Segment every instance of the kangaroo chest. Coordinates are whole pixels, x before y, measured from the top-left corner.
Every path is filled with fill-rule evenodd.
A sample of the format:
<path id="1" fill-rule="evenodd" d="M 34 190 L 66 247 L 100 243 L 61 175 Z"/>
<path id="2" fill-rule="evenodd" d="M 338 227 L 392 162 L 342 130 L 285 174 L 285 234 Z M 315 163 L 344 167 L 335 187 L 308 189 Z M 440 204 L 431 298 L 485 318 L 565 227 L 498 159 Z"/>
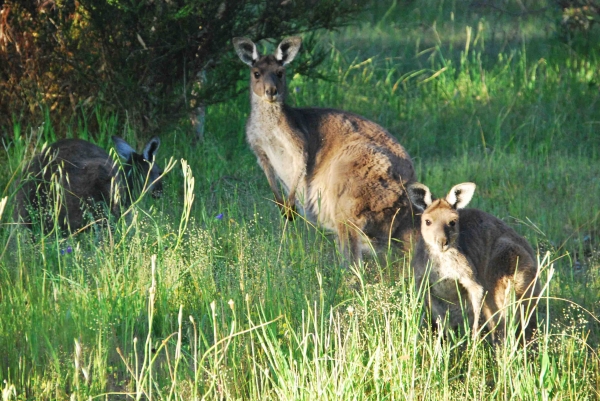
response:
<path id="1" fill-rule="evenodd" d="M 432 294 L 444 299 L 449 302 L 458 302 L 459 296 L 459 292 L 461 293 L 460 297 L 464 299 L 462 287 L 458 282 L 461 277 L 467 275 L 472 276 L 472 269 L 469 260 L 461 253 L 455 249 L 451 249 L 442 254 L 430 258 L 431 264 L 431 270 L 429 280 Z"/>
<path id="2" fill-rule="evenodd" d="M 433 315 L 443 319 L 448 312 L 448 323 L 450 327 L 455 328 L 460 326 L 463 322 L 464 311 L 467 313 L 470 324 L 472 324 L 473 314 L 468 292 L 459 282 L 460 278 L 466 275 L 472 276 L 474 274 L 471 263 L 468 258 L 456 249 L 450 249 L 447 251 L 429 258 L 431 265 L 431 271 L 429 277 L 429 287 L 431 307 Z"/>
<path id="3" fill-rule="evenodd" d="M 306 186 L 305 181 L 306 165 L 304 159 L 303 149 L 300 142 L 294 136 L 293 132 L 283 124 L 276 120 L 265 121 L 258 118 L 251 118 L 247 127 L 247 139 L 254 153 L 260 158 L 260 153 L 265 155 L 277 178 L 284 188 L 284 190 L 288 195 L 295 185 L 297 199 L 303 207 Z"/>

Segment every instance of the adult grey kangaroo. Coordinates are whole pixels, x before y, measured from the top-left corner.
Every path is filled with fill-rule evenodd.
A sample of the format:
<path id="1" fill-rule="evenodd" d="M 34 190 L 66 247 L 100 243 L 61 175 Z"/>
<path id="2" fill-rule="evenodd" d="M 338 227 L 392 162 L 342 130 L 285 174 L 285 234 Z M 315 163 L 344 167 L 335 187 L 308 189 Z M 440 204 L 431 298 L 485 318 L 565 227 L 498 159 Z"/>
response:
<path id="1" fill-rule="evenodd" d="M 467 311 L 473 337 L 478 335 L 481 310 L 491 333 L 495 336 L 494 329 L 504 332 L 506 308 L 511 300 L 510 290 L 514 291 L 514 296 L 525 319 L 516 319 L 525 322 L 523 329 L 528 337 L 534 325 L 535 317 L 534 310 L 540 295 L 540 286 L 538 280 L 538 268 L 534 251 L 526 240 L 500 219 L 477 209 L 464 209 L 473 196 L 476 186 L 472 183 L 458 184 L 451 189 L 445 199 L 433 200 L 430 189 L 421 184 L 415 183 L 408 186 L 408 193 L 415 207 L 423 212 L 421 218 L 421 237 L 418 241 L 412 261 L 417 287 L 426 289 L 426 304 L 431 308 L 432 318 L 443 320 L 448 313 L 449 328 L 455 329 L 463 323 L 463 309 Z"/>
<path id="2" fill-rule="evenodd" d="M 131 201 L 139 196 L 145 187 L 155 198 L 162 194 L 161 169 L 154 161 L 155 155 L 160 145 L 160 140 L 155 136 L 145 146 L 143 152 L 139 155 L 123 138 L 112 136 L 116 151 L 124 159 L 123 172 L 105 150 L 87 141 L 79 139 L 63 139 L 52 144 L 36 155 L 25 168 L 16 197 L 16 206 L 14 212 L 14 219 L 30 227 L 36 219 L 31 217 L 37 216 L 46 233 L 53 229 L 56 212 L 61 230 L 77 230 L 85 226 L 90 220 L 90 216 L 97 219 L 102 217 L 101 202 L 106 204 L 113 215 L 120 217 L 122 207 L 127 207 Z M 53 180 L 58 183 L 61 193 L 60 202 L 56 202 L 57 194 L 51 190 Z"/>
<path id="3" fill-rule="evenodd" d="M 233 44 L 240 59 L 250 67 L 250 92 L 251 112 L 246 125 L 247 140 L 267 178 L 277 204 L 287 218 L 292 218 L 296 209 L 308 219 L 336 233 L 339 246 L 347 262 L 360 262 L 364 251 L 381 249 L 392 239 L 409 243 L 418 224 L 418 217 L 413 215 L 405 186 L 416 179 L 411 158 L 402 146 L 382 127 L 356 114 L 328 108 L 295 108 L 284 103 L 287 91 L 285 66 L 293 60 L 301 47 L 301 37 L 289 37 L 280 43 L 274 54 L 261 56 L 253 42 L 246 38 L 233 38 Z M 280 184 L 287 198 L 281 195 Z"/>

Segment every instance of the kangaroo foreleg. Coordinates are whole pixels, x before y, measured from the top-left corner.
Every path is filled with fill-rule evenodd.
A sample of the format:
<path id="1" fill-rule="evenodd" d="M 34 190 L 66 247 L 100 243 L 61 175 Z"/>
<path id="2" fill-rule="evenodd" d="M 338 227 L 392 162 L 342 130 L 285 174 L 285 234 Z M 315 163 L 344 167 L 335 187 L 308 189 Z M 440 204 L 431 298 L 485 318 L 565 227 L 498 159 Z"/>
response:
<path id="1" fill-rule="evenodd" d="M 284 214 L 289 220 L 293 220 L 296 213 L 296 191 L 301 180 L 304 179 L 305 173 L 304 171 L 300 171 L 302 172 L 295 178 L 290 191 L 289 195 L 288 195 L 286 204 L 284 206 L 286 210 L 281 210 Z"/>
<path id="2" fill-rule="evenodd" d="M 276 175 L 272 165 L 266 153 L 259 149 L 255 149 L 259 165 L 260 165 L 264 172 L 275 198 L 276 203 L 282 214 L 289 220 L 293 220 L 295 209 L 294 203 L 290 204 L 288 196 L 288 201 L 284 200 L 281 194 Z M 293 191 L 295 193 L 295 187 Z"/>
<path id="3" fill-rule="evenodd" d="M 360 242 L 360 233 L 348 222 L 341 222 L 337 224 L 338 246 L 344 258 L 344 263 L 347 267 L 350 264 L 354 263 L 358 265 L 362 262 L 362 254 Z"/>
<path id="4" fill-rule="evenodd" d="M 459 279 L 460 284 L 467 290 L 469 299 L 473 310 L 473 318 L 474 316 L 472 331 L 472 335 L 473 339 L 476 339 L 478 334 L 479 328 L 479 323 L 483 300 L 484 294 L 484 288 L 476 281 L 473 278 L 464 276 Z"/>

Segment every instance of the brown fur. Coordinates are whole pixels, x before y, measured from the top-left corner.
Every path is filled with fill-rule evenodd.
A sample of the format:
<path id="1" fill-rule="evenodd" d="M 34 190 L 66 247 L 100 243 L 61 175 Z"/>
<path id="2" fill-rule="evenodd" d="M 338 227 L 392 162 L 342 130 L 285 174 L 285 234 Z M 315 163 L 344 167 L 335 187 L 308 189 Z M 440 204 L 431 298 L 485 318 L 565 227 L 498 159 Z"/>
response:
<path id="1" fill-rule="evenodd" d="M 77 230 L 85 226 L 91 218 L 95 221 L 104 217 L 102 204 L 106 204 L 111 213 L 118 218 L 121 213 L 121 206 L 128 206 L 133 196 L 138 196 L 148 174 L 153 196 L 160 196 L 162 185 L 158 179 L 161 173 L 160 168 L 146 159 L 143 155 L 138 154 L 121 138 L 113 137 L 118 153 L 125 157 L 123 174 L 119 170 L 119 166 L 103 149 L 89 142 L 78 139 L 66 139 L 55 142 L 33 158 L 26 167 L 16 197 L 16 206 L 14 212 L 14 219 L 30 227 L 36 219 L 31 215 L 38 215 L 44 231 L 49 233 L 54 227 L 54 215 L 58 209 L 58 222 L 62 231 Z M 157 138 L 153 138 L 146 146 L 143 153 L 152 159 L 160 143 Z M 58 183 L 58 191 L 52 189 L 52 182 Z M 55 203 L 58 195 L 61 202 Z"/>
<path id="2" fill-rule="evenodd" d="M 415 175 L 411 159 L 403 147 L 382 127 L 353 113 L 324 108 L 294 108 L 285 104 L 286 85 L 285 76 L 285 65 L 293 59 L 300 47 L 300 38 L 294 37 L 283 40 L 274 55 L 260 56 L 253 42 L 245 38 L 234 38 L 234 44 L 239 57 L 251 67 L 250 81 L 251 111 L 246 128 L 247 140 L 265 174 L 279 206 L 289 219 L 296 209 L 307 218 L 336 233 L 339 245 L 348 261 L 359 261 L 364 251 L 381 248 L 388 243 L 390 238 L 408 242 L 418 223 L 413 216 L 405 188 L 406 183 L 414 181 Z M 283 187 L 286 198 L 282 196 L 279 185 Z"/>
<path id="3" fill-rule="evenodd" d="M 412 263 L 418 289 L 425 285 L 427 304 L 431 309 L 433 319 L 444 319 L 448 313 L 450 329 L 455 329 L 463 324 L 463 309 L 467 311 L 473 336 L 478 334 L 481 309 L 490 332 L 497 328 L 502 332 L 505 321 L 505 309 L 510 301 L 508 287 L 514 292 L 516 301 L 522 300 L 521 306 L 527 316 L 532 315 L 540 294 L 540 287 L 537 280 L 538 268 L 534 251 L 526 240 L 505 223 L 492 215 L 476 209 L 462 209 L 470 200 L 475 188 L 475 184 L 465 183 L 454 187 L 445 199 L 431 200 L 429 189 L 421 184 L 414 184 L 409 187 L 409 195 L 417 208 L 424 210 L 421 219 L 421 238 L 417 244 Z M 533 317 L 525 327 L 527 336 L 531 335 Z"/>

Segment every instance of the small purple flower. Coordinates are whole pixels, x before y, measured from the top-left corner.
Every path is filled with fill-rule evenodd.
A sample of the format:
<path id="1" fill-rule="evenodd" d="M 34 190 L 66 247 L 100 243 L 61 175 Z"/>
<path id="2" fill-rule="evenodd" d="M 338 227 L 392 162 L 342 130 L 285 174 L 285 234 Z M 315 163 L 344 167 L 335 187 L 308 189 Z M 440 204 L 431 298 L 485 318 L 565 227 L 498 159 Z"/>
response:
<path id="1" fill-rule="evenodd" d="M 297 85 L 294 89 L 294 91 L 295 93 L 299 93 L 300 91 L 300 87 L 298 86 Z"/>
<path id="2" fill-rule="evenodd" d="M 218 220 L 222 220 L 223 218 L 223 213 L 221 213 L 217 215 L 216 218 Z"/>
<path id="3" fill-rule="evenodd" d="M 66 254 L 70 254 L 74 251 L 73 250 L 72 246 L 68 246 L 64 249 L 60 249 L 60 255 L 63 256 Z"/>

